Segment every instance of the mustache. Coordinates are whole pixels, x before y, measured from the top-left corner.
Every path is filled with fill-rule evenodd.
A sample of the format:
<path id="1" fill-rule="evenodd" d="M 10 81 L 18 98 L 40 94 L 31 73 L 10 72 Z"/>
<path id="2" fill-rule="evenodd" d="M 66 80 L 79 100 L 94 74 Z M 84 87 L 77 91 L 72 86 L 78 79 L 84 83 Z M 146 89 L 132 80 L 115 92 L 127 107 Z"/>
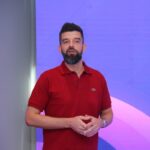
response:
<path id="1" fill-rule="evenodd" d="M 77 53 L 77 50 L 73 48 L 68 48 L 66 52 L 71 51 L 76 51 Z"/>
<path id="2" fill-rule="evenodd" d="M 76 49 L 72 48 L 68 48 L 66 51 L 66 54 L 69 54 L 70 52 L 78 54 L 78 51 Z"/>

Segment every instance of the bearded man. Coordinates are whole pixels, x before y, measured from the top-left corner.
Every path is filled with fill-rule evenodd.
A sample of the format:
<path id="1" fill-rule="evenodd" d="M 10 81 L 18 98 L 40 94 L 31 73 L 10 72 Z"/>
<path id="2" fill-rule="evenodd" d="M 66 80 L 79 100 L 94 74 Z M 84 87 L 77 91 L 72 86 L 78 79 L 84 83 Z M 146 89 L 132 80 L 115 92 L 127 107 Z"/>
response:
<path id="1" fill-rule="evenodd" d="M 62 27 L 59 34 L 59 43 L 60 41 L 59 49 L 63 56 L 64 60 L 60 65 L 52 69 L 46 71 L 41 75 L 36 84 L 29 99 L 28 106 L 26 112 L 26 123 L 31 126 L 43 128 L 43 150 L 98 150 L 98 129 L 107 127 L 112 121 L 113 115 L 111 105 L 111 101 L 106 81 L 103 75 L 98 71 L 86 65 L 82 59 L 82 55 L 86 47 L 84 41 L 84 36 L 83 31 L 80 26 L 73 23 L 65 23 Z M 45 115 L 39 114 L 44 110 Z"/>

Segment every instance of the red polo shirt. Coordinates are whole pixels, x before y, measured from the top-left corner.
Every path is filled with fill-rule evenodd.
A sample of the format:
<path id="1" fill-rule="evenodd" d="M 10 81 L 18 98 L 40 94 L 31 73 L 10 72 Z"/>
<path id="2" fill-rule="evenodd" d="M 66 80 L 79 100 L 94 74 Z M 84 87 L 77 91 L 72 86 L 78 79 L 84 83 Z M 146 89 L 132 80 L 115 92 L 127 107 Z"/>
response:
<path id="1" fill-rule="evenodd" d="M 69 70 L 66 66 L 64 62 L 61 65 L 53 69 L 47 71 L 42 74 L 38 80 L 34 88 L 29 101 L 28 105 L 36 108 L 42 111 L 44 110 L 46 115 L 56 117 L 72 117 L 80 115 L 90 115 L 98 117 L 102 110 L 106 109 L 111 107 L 111 103 L 109 94 L 106 82 L 102 74 L 95 70 L 89 67 L 84 64 L 84 71 L 80 78 L 77 76 L 75 72 Z M 98 142 L 98 134 L 91 137 L 86 137 L 77 133 L 71 129 L 64 129 L 52 130 L 44 129 L 44 142 L 43 140 L 44 145 L 43 150 L 97 150 Z"/>

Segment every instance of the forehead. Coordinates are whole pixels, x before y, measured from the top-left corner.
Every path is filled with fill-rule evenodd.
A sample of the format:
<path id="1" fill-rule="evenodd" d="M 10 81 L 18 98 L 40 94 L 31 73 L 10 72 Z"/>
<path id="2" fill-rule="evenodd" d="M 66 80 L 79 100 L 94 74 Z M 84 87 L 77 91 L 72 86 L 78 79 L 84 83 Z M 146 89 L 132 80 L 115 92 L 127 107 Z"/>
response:
<path id="1" fill-rule="evenodd" d="M 62 39 L 69 39 L 82 38 L 81 33 L 77 31 L 70 31 L 62 33 L 61 38 Z"/>

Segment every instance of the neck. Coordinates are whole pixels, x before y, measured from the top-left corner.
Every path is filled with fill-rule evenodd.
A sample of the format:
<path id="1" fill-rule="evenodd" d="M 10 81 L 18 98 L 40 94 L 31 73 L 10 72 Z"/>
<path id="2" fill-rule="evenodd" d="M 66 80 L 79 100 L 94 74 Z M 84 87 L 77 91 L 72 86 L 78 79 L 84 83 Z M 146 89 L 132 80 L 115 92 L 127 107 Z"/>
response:
<path id="1" fill-rule="evenodd" d="M 76 72 L 76 73 L 78 76 L 79 78 L 82 73 L 83 73 L 84 69 L 83 63 L 81 59 L 78 63 L 74 64 L 69 64 L 65 63 L 68 69 L 72 71 Z"/>

